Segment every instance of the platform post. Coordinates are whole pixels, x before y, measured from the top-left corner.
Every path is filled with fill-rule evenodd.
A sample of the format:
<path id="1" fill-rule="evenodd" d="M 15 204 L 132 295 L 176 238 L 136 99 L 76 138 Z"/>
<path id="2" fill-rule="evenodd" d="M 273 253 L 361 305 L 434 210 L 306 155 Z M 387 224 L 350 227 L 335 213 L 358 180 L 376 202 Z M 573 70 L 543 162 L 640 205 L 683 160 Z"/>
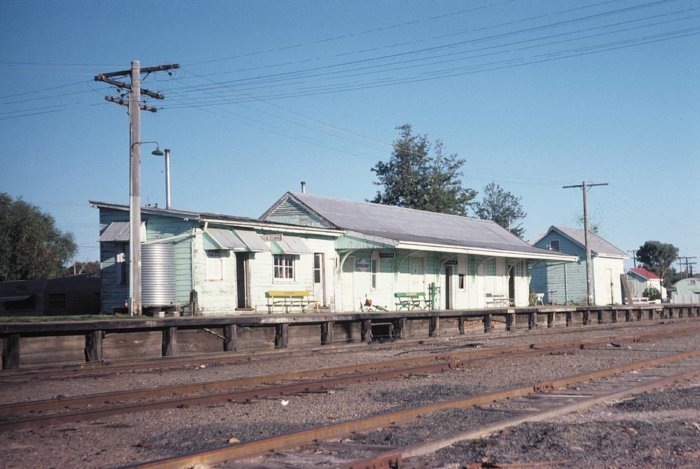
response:
<path id="1" fill-rule="evenodd" d="M 177 356 L 177 327 L 168 327 L 162 330 L 162 357 Z"/>
<path id="2" fill-rule="evenodd" d="M 275 326 L 275 348 L 287 348 L 288 344 L 288 324 L 280 324 Z"/>
<path id="3" fill-rule="evenodd" d="M 20 364 L 20 334 L 10 334 L 12 335 L 5 336 L 3 341 L 2 362 L 2 369 L 18 369 Z"/>
<path id="4" fill-rule="evenodd" d="M 224 341 L 223 345 L 224 351 L 229 352 L 237 352 L 237 338 L 238 326 L 235 324 L 228 324 L 223 327 L 224 337 Z"/>
<path id="5" fill-rule="evenodd" d="M 100 362 L 103 358 L 103 331 L 98 330 L 88 332 L 85 336 L 85 341 L 84 354 L 86 362 Z"/>
<path id="6" fill-rule="evenodd" d="M 366 319 L 361 321 L 361 340 L 367 343 L 371 343 L 373 338 L 372 335 L 372 319 Z"/>
<path id="7" fill-rule="evenodd" d="M 507 313 L 506 316 L 506 331 L 510 332 L 514 332 L 516 328 L 516 315 L 513 313 Z"/>
<path id="8" fill-rule="evenodd" d="M 334 321 L 326 321 L 321 324 L 321 345 L 327 345 L 333 343 L 333 333 Z"/>
<path id="9" fill-rule="evenodd" d="M 440 319 L 439 317 L 431 317 L 430 319 L 429 332 L 429 336 L 431 337 L 435 337 L 439 335 Z"/>

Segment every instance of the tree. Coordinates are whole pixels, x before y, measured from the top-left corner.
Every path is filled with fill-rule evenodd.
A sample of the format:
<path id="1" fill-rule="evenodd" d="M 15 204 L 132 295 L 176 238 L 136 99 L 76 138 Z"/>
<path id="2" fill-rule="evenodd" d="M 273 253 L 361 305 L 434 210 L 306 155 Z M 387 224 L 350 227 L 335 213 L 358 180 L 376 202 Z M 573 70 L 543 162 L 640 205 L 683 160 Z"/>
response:
<path id="1" fill-rule="evenodd" d="M 383 187 L 384 191 L 378 191 L 372 202 L 422 210 L 451 214 L 466 215 L 469 204 L 476 195 L 474 190 L 463 187 L 461 182 L 463 159 L 458 158 L 456 154 L 444 155 L 442 142 L 438 140 L 432 146 L 425 135 L 413 135 L 411 124 L 405 124 L 397 128 L 400 132 L 400 138 L 395 141 L 391 159 L 387 162 L 380 161 L 371 170 L 377 175 L 378 181 L 374 183 Z M 432 147 L 434 150 L 433 155 L 429 154 Z"/>
<path id="2" fill-rule="evenodd" d="M 54 218 L 43 212 L 37 207 L 20 199 L 14 200 L 7 193 L 0 193 L 0 281 L 15 280 L 26 280 L 58 277 L 62 275 L 65 263 L 74 256 L 77 248 L 71 233 L 62 233 L 55 227 Z"/>
<path id="3" fill-rule="evenodd" d="M 511 193 L 506 191 L 494 182 L 490 182 L 484 189 L 482 200 L 473 204 L 474 212 L 479 218 L 493 221 L 520 238 L 522 238 L 524 233 L 524 229 L 518 221 L 524 219 L 526 214 L 521 205 L 521 197 L 516 197 Z"/>
<path id="4" fill-rule="evenodd" d="M 588 225 L 588 231 L 591 233 L 595 234 L 599 234 L 600 230 L 600 226 L 598 222 L 589 218 Z M 583 230 L 584 226 L 584 217 L 585 216 L 581 215 L 577 217 L 577 223 Z"/>
<path id="5" fill-rule="evenodd" d="M 647 241 L 637 250 L 636 255 L 637 261 L 642 263 L 644 268 L 658 275 L 662 279 L 664 286 L 669 287 L 668 281 L 671 278 L 665 278 L 668 271 L 673 263 L 677 258 L 678 254 L 678 248 L 668 243 L 662 243 L 658 241 Z"/>

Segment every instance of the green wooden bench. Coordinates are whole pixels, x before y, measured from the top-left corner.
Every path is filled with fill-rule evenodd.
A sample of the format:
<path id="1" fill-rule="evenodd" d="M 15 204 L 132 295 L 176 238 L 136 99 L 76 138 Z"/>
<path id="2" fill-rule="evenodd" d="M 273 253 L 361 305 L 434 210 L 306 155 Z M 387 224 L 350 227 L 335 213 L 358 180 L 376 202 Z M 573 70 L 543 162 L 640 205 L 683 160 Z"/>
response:
<path id="1" fill-rule="evenodd" d="M 285 313 L 293 312 L 295 308 L 298 308 L 299 312 L 303 313 L 310 307 L 319 310 L 319 302 L 313 298 L 311 292 L 304 290 L 296 290 L 292 291 L 286 290 L 270 290 L 265 293 L 267 300 L 268 313 L 272 314 L 277 307 Z"/>
<path id="2" fill-rule="evenodd" d="M 396 300 L 395 307 L 396 305 L 397 310 L 408 309 L 406 310 L 424 309 L 427 305 L 426 296 L 424 292 L 395 292 L 394 296 Z"/>

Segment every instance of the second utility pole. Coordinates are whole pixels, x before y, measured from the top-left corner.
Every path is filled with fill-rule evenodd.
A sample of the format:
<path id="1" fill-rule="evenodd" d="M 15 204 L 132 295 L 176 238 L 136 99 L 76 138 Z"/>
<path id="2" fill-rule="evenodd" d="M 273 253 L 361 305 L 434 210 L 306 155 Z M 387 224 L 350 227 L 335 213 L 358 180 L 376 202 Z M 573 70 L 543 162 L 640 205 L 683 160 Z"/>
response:
<path id="1" fill-rule="evenodd" d="M 95 76 L 95 80 L 104 82 L 116 87 L 121 90 L 129 90 L 129 98 L 128 103 L 122 99 L 109 96 L 104 99 L 118 104 L 128 106 L 130 129 L 129 128 L 130 157 L 129 234 L 130 255 L 129 260 L 129 290 L 128 307 L 130 315 L 139 317 L 142 313 L 141 260 L 141 236 L 140 165 L 140 145 L 145 142 L 140 141 L 140 110 L 145 110 L 156 113 L 157 109 L 141 103 L 141 94 L 146 95 L 155 99 L 162 99 L 164 95 L 141 88 L 141 73 L 149 73 L 180 68 L 178 64 L 162 65 L 151 67 L 141 68 L 139 60 L 134 60 L 131 64 L 131 69 L 115 72 L 106 73 Z M 119 82 L 113 78 L 123 76 L 130 76 L 130 83 Z"/>
<path id="2" fill-rule="evenodd" d="M 608 185 L 608 183 L 586 183 L 585 181 L 578 185 L 563 186 L 563 188 L 581 188 L 583 193 L 583 211 L 584 233 L 584 239 L 586 254 L 586 271 L 587 293 L 587 302 L 590 307 L 594 303 L 591 270 L 591 251 L 589 241 L 588 216 L 587 201 L 587 193 L 590 187 Z"/>

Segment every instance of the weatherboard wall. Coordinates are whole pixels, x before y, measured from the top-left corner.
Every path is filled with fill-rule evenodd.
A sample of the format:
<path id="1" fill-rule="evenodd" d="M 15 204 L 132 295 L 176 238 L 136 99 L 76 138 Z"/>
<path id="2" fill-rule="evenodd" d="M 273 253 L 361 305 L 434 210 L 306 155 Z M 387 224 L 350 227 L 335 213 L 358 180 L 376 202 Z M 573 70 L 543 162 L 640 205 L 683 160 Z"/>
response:
<path id="1" fill-rule="evenodd" d="M 559 241 L 559 251 L 580 257 L 577 263 L 554 263 L 534 262 L 531 272 L 531 287 L 534 293 L 545 293 L 545 302 L 560 304 L 587 304 L 586 256 L 585 248 L 554 231 L 550 232 L 534 245 L 543 249 L 550 249 L 553 240 Z M 624 272 L 623 259 L 615 257 L 593 255 L 591 266 L 592 286 L 595 305 L 620 304 L 622 295 L 620 280 L 620 275 Z"/>
<path id="2" fill-rule="evenodd" d="M 112 313 L 115 308 L 123 308 L 127 306 L 129 291 L 128 283 L 122 283 L 120 269 L 128 267 L 129 253 L 129 243 L 108 243 L 102 242 L 100 246 L 101 291 L 101 308 L 104 313 Z M 110 210 L 102 208 L 99 212 L 99 233 L 102 234 L 107 227 L 113 222 L 124 221 L 128 222 L 129 215 L 123 211 Z M 122 252 L 125 256 L 125 266 L 118 266 L 117 258 Z"/>
<path id="3" fill-rule="evenodd" d="M 161 242 L 171 242 L 174 246 L 174 260 L 176 288 L 176 304 L 182 306 L 187 304 L 192 286 L 191 257 L 191 236 L 187 236 L 192 231 L 192 224 L 173 218 L 154 216 L 148 216 L 144 214 L 142 218 L 142 242 L 146 243 Z M 120 269 L 128 269 L 129 253 L 129 242 L 101 242 L 100 247 L 101 279 L 101 291 L 102 311 L 109 313 L 126 307 L 129 295 L 128 276 L 126 282 L 122 282 L 123 274 Z M 113 222 L 128 222 L 128 211 L 100 208 L 100 234 Z M 123 254 L 125 262 L 121 265 L 117 257 Z"/>

